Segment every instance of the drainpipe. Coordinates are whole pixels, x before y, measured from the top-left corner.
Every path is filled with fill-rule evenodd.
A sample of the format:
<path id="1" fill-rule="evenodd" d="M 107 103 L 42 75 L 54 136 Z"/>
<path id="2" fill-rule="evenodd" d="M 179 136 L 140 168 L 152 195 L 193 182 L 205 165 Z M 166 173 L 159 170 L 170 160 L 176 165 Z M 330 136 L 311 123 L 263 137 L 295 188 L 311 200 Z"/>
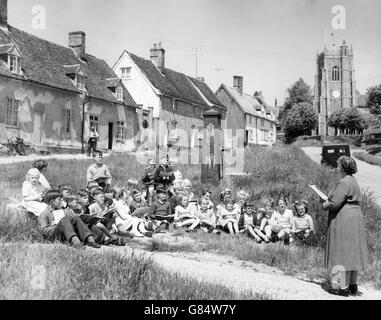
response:
<path id="1" fill-rule="evenodd" d="M 84 153 L 84 134 L 85 116 L 85 106 L 90 100 L 92 98 L 86 95 L 85 94 L 85 99 L 82 104 L 82 122 L 81 139 L 81 144 L 82 142 L 81 151 L 83 155 Z"/>

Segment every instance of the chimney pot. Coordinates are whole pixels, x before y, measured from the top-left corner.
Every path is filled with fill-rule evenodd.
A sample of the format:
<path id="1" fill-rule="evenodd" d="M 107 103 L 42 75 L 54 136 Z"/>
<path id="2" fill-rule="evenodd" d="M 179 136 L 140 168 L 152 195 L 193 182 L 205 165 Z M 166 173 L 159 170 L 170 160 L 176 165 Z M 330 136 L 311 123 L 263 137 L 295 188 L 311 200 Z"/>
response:
<path id="1" fill-rule="evenodd" d="M 242 94 L 243 92 L 243 77 L 241 76 L 233 76 L 233 86 L 238 92 L 238 93 Z"/>
<path id="2" fill-rule="evenodd" d="M 8 27 L 8 1 L 6 0 L 0 0 L 0 26 L 3 27 Z"/>
<path id="3" fill-rule="evenodd" d="M 197 77 L 197 81 L 198 80 L 202 82 L 205 82 L 205 78 L 203 77 Z"/>
<path id="4" fill-rule="evenodd" d="M 86 40 L 86 36 L 85 32 L 81 31 L 76 31 L 74 32 L 70 32 L 69 35 L 69 47 L 73 49 L 78 56 L 85 54 L 86 50 L 85 51 Z"/>
<path id="5" fill-rule="evenodd" d="M 153 47 L 154 48 L 150 49 L 150 59 L 153 64 L 159 69 L 161 69 L 165 68 L 165 50 L 162 48 L 161 43 L 160 41 L 159 44 L 153 44 Z"/>

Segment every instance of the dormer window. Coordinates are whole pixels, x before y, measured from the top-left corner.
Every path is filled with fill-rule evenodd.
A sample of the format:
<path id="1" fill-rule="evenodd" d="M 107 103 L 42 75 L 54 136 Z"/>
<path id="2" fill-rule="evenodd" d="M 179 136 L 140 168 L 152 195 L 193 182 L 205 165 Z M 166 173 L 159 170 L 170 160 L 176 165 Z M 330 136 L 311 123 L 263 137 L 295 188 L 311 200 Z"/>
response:
<path id="1" fill-rule="evenodd" d="M 19 74 L 20 72 L 20 58 L 14 55 L 10 54 L 8 56 L 8 65 L 11 72 Z"/>
<path id="2" fill-rule="evenodd" d="M 76 74 L 75 77 L 75 83 L 79 90 L 84 91 L 86 91 L 85 84 L 85 77 L 79 74 Z"/>
<path id="3" fill-rule="evenodd" d="M 121 87 L 117 87 L 116 90 L 116 96 L 117 100 L 122 101 L 123 101 L 123 88 Z"/>

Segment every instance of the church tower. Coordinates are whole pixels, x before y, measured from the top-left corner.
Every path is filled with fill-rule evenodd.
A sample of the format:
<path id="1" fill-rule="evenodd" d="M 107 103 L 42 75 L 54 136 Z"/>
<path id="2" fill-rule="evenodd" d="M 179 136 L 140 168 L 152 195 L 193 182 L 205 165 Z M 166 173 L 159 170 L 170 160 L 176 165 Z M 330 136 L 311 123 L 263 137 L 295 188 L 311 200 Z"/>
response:
<path id="1" fill-rule="evenodd" d="M 356 95 L 355 72 L 353 66 L 353 49 L 351 45 L 350 49 L 344 40 L 339 49 L 334 48 L 328 49 L 325 47 L 323 52 L 317 54 L 316 63 L 317 68 L 316 71 L 314 89 L 314 98 L 313 105 L 314 109 L 318 115 L 318 131 L 314 133 L 325 136 L 331 136 L 335 135 L 335 130 L 327 124 L 328 116 L 338 109 L 356 107 Z"/>

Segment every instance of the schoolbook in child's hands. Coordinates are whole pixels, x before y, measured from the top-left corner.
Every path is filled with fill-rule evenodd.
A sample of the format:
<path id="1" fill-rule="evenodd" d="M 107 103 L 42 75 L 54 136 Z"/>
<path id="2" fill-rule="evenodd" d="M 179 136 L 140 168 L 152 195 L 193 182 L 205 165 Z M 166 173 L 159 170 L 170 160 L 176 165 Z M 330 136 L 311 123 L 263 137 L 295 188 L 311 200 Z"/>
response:
<path id="1" fill-rule="evenodd" d="M 328 201 L 328 197 L 314 185 L 307 185 L 324 201 Z"/>

